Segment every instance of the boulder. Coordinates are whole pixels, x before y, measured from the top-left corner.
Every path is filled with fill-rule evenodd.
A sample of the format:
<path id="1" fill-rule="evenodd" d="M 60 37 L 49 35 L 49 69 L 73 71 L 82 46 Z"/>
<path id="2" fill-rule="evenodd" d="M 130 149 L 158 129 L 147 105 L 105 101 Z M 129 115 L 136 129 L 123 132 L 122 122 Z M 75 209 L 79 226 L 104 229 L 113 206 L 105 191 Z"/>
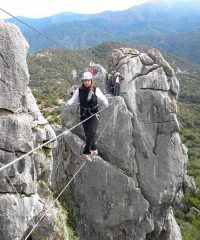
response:
<path id="1" fill-rule="evenodd" d="M 55 137 L 55 132 L 42 115 L 38 107 L 30 89 L 28 88 L 29 76 L 26 60 L 28 45 L 18 28 L 14 25 L 9 23 L 5 23 L 1 21 L 0 24 L 0 166 L 3 166 L 23 155 L 40 145 Z M 52 148 L 56 147 L 56 142 L 53 142 L 25 157 L 0 173 L 1 177 L 0 190 L 0 235 L 2 240 L 20 240 L 24 239 L 44 212 L 52 203 L 53 199 L 53 195 L 49 188 L 51 174 L 53 162 L 52 153 Z M 64 240 L 68 240 L 68 234 L 66 228 L 66 220 L 62 213 L 61 209 L 57 205 L 50 208 L 47 214 L 31 236 L 33 240 L 37 240 L 46 237 L 46 239 L 55 239 L 56 235 Z"/>
<path id="2" fill-rule="evenodd" d="M 136 49 L 115 49 L 112 54 L 109 69 L 119 71 L 124 78 L 121 84 L 121 95 L 109 99 L 110 106 L 100 113 L 100 124 L 98 130 L 98 141 L 99 157 L 90 157 L 93 162 L 88 162 L 81 154 L 84 145 L 82 128 L 81 126 L 73 133 L 68 134 L 58 143 L 58 147 L 54 153 L 55 158 L 53 175 L 55 191 L 62 182 L 70 178 L 84 161 L 87 162 L 71 186 L 68 201 L 70 206 L 76 214 L 77 230 L 79 237 L 84 240 L 95 239 L 107 240 L 122 239 L 127 240 L 158 239 L 163 240 L 181 239 L 180 230 L 174 218 L 170 207 L 182 198 L 184 186 L 192 186 L 192 180 L 187 176 L 185 166 L 187 162 L 187 149 L 181 142 L 179 134 L 179 126 L 176 115 L 177 111 L 176 101 L 179 89 L 179 85 L 173 70 L 157 49 L 150 49 L 148 54 L 141 53 Z M 78 118 L 73 116 L 73 107 L 64 110 L 62 115 L 63 131 L 78 122 Z M 57 169 L 59 169 L 59 174 L 56 174 Z"/>

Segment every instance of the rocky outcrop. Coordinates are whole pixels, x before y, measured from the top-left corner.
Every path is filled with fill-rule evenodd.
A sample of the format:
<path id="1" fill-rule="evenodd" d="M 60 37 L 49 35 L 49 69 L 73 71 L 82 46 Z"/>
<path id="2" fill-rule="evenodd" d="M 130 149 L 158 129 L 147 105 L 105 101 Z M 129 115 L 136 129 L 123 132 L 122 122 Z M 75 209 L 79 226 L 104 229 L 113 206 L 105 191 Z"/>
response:
<path id="1" fill-rule="evenodd" d="M 0 162 L 2 166 L 21 156 L 41 144 L 56 136 L 54 131 L 43 117 L 39 110 L 31 91 L 28 87 L 29 76 L 26 61 L 26 57 L 28 48 L 28 44 L 18 29 L 12 24 L 0 22 Z M 21 240 L 25 238 L 32 228 L 52 202 L 53 195 L 49 188 L 51 171 L 52 171 L 52 148 L 56 146 L 56 143 L 51 143 L 15 164 L 1 172 L 0 191 L 0 235 L 1 240 Z M 48 239 L 69 239 L 65 225 L 65 218 L 61 213 L 58 202 L 57 207 L 53 207 L 31 235 L 31 240 Z"/>
<path id="2" fill-rule="evenodd" d="M 70 190 L 70 194 L 66 194 L 66 198 L 76 217 L 77 232 L 81 240 L 124 240 L 153 240 L 157 239 L 172 240 L 178 240 L 182 239 L 178 225 L 177 225 L 170 207 L 183 196 L 183 187 L 192 180 L 186 175 L 187 149 L 181 142 L 179 135 L 179 126 L 176 116 L 176 101 L 179 89 L 179 84 L 173 70 L 164 59 L 158 50 L 152 49 L 146 54 L 134 49 L 125 48 L 113 51 L 110 63 L 110 70 L 119 71 L 124 77 L 121 87 L 121 96 L 109 99 L 110 107 L 102 112 L 98 135 L 104 131 L 98 142 L 99 156 L 91 157 L 92 163 L 88 161 L 75 180 Z M 86 159 L 81 155 L 83 147 L 83 135 L 80 130 L 69 134 L 59 141 L 55 156 L 55 164 L 53 176 L 55 189 L 64 184 L 63 181 L 68 180 Z M 71 107 L 67 109 L 63 106 L 63 131 L 78 122 L 77 114 Z"/>

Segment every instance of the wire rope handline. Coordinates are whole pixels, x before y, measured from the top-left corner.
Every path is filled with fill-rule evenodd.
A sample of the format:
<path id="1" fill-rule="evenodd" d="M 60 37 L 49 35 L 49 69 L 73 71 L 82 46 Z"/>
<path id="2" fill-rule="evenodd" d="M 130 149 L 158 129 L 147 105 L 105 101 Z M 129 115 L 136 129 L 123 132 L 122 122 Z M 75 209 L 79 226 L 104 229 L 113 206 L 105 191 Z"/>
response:
<path id="1" fill-rule="evenodd" d="M 96 141 L 95 144 L 98 142 L 104 132 L 111 120 L 114 115 L 115 111 L 114 113 L 114 110 L 110 118 L 106 124 L 104 128 Z"/>
<path id="2" fill-rule="evenodd" d="M 23 21 L 17 17 L 13 15 L 7 11 L 1 8 L 0 9 L 1 11 L 12 17 L 26 26 L 30 28 L 34 31 L 46 38 L 46 39 L 51 41 L 55 43 L 61 47 L 68 50 L 66 47 L 55 40 L 51 38 L 35 28 Z"/>
<path id="3" fill-rule="evenodd" d="M 117 98 L 115 98 L 109 105 L 103 108 L 96 113 L 92 115 L 86 119 L 80 122 L 69 129 L 60 134 L 44 143 L 35 148 L 23 155 L 12 161 L 4 166 L 0 168 L 0 172 L 1 172 L 10 166 L 19 161 L 27 156 L 28 156 L 37 150 L 40 149 L 46 145 L 54 141 L 64 135 L 67 135 L 69 132 L 77 127 L 88 120 L 89 119 L 101 112 L 108 108 L 110 106 L 115 102 Z M 131 81 L 131 80 L 127 82 L 127 86 Z M 126 87 L 125 91 L 125 93 L 128 88 L 128 85 L 127 88 Z M 119 96 L 124 93 L 123 91 Z"/>
<path id="4" fill-rule="evenodd" d="M 16 194 L 20 197 L 21 197 L 14 185 L 10 178 L 5 170 L 4 169 L 3 173 L 10 183 Z"/>
<path id="5" fill-rule="evenodd" d="M 42 216 L 34 226 L 30 232 L 28 234 L 24 240 L 28 240 L 28 238 L 34 230 L 42 220 L 50 209 L 54 206 L 55 203 L 65 190 L 70 184 L 76 176 L 81 170 L 87 162 L 88 161 L 84 161 L 84 162 L 78 170 L 73 176 L 71 179 L 63 189 L 57 197 L 52 203 L 50 206 L 45 212 Z M 110 104 L 102 109 L 96 113 L 92 115 L 83 121 L 76 125 L 70 129 L 64 132 L 57 136 L 57 138 L 61 136 L 67 132 L 68 134 L 72 128 L 74 128 L 81 124 L 82 122 L 86 121 L 90 118 L 94 116 L 100 112 L 104 110 L 110 106 L 115 102 L 117 98 L 115 98 Z M 105 126 L 102 132 L 96 142 L 98 141 L 102 134 L 103 133 L 114 115 L 114 111 L 113 113 L 108 121 Z M 128 84 L 132 81 L 129 81 L 127 85 L 127 87 L 124 92 L 122 92 L 119 96 L 127 91 L 128 87 Z M 52 139 L 51 141 L 53 141 Z M 54 139 L 55 141 L 55 138 Z"/>
<path id="6" fill-rule="evenodd" d="M 62 190 L 60 193 L 52 203 L 49 207 L 40 218 L 37 223 L 36 223 L 28 234 L 25 238 L 24 240 L 28 240 L 28 238 L 38 225 L 43 219 L 47 213 L 54 205 L 58 199 L 63 193 L 73 180 L 78 174 L 87 162 L 86 159 L 83 164 L 81 166 L 73 176 L 71 179 Z M 109 123 L 114 115 L 114 110 L 113 113 L 106 124 L 105 125 L 105 126 L 102 131 L 97 140 L 95 143 L 97 143 L 104 132 Z M 114 103 L 115 102 L 117 98 L 110 104 L 110 105 Z M 94 113 L 93 117 L 95 115 Z"/>
<path id="7" fill-rule="evenodd" d="M 116 99 L 107 106 L 103 108 L 96 113 L 92 115 L 84 120 L 78 123 L 69 129 L 63 132 L 55 137 L 40 145 L 28 152 L 12 161 L 4 166 L 0 168 L 0 172 L 1 172 L 10 166 L 24 158 L 28 156 L 39 149 L 40 149 L 50 143 L 54 141 L 64 135 L 66 135 L 72 130 L 88 120 L 89 119 L 96 115 L 97 114 L 103 111 L 112 105 Z"/>
<path id="8" fill-rule="evenodd" d="M 34 225 L 32 229 L 25 238 L 24 240 L 28 240 L 28 238 L 35 229 L 39 224 L 45 216 L 47 213 L 54 205 L 58 199 L 70 184 L 73 180 L 78 174 L 84 166 L 85 165 L 87 161 L 85 160 L 83 164 L 81 166 L 73 176 L 71 179 L 66 185 L 57 197 L 52 203 L 42 216 L 40 218 L 37 223 L 34 223 Z M 21 197 L 11 180 L 5 170 L 3 170 L 3 172 L 8 179 L 11 185 L 15 191 L 16 193 L 19 197 L 21 200 Z M 109 123 L 114 115 L 114 111 L 113 113 L 108 121 L 105 126 L 95 143 L 97 143 L 101 137 Z"/>
<path id="9" fill-rule="evenodd" d="M 65 186 L 60 193 L 51 204 L 46 210 L 43 215 L 42 215 L 38 221 L 34 226 L 32 229 L 25 238 L 24 240 L 27 240 L 28 238 L 38 225 L 43 219 L 48 212 L 54 205 L 58 199 L 63 193 L 70 184 L 78 174 L 87 162 L 88 161 L 84 161 L 84 162 L 78 170 L 77 172 L 76 170 L 76 172 L 70 180 Z"/>
<path id="10" fill-rule="evenodd" d="M 54 141 L 64 135 L 66 135 L 72 130 L 77 127 L 81 124 L 104 110 L 110 106 L 115 102 L 117 98 L 115 98 L 113 102 L 112 102 L 107 106 L 97 112 L 86 119 L 80 122 L 71 128 L 67 130 L 55 137 L 33 149 L 27 153 L 12 161 L 4 166 L 0 168 L 0 172 L 4 171 L 4 173 L 8 179 L 14 189 L 19 196 L 20 196 L 16 189 L 14 185 L 5 171 L 5 169 L 21 160 L 22 159 L 31 154 L 37 150 Z M 84 161 L 84 162 L 78 170 L 73 176 L 60 193 L 52 203 L 46 210 L 44 213 L 25 238 L 24 240 L 27 240 L 28 238 L 34 230 L 42 220 L 50 209 L 52 208 L 58 199 L 63 193 L 65 190 L 70 184 L 81 170 L 83 168 L 87 161 Z M 46 35 L 30 25 L 23 21 L 18 18 L 7 11 L 1 8 L 0 9 L 0 10 L 30 28 L 34 31 L 46 38 L 46 39 L 51 41 L 55 43 L 61 47 L 65 49 L 67 49 L 66 47 L 55 40 Z M 114 115 L 114 111 L 113 113 L 108 121 L 105 126 L 102 132 L 98 138 L 96 142 L 97 143 L 100 138 L 111 120 Z M 124 93 L 123 91 L 120 95 Z M 129 80 L 128 85 L 130 81 Z M 126 93 L 126 90 L 128 87 L 125 90 Z"/>
<path id="11" fill-rule="evenodd" d="M 14 160 L 0 168 L 0 172 L 1 172 L 10 166 L 19 161 L 27 156 L 28 156 L 37 150 L 40 149 L 46 145 L 54 141 L 64 135 L 67 135 L 70 131 L 74 129 L 80 125 L 84 122 L 91 118 L 97 114 L 101 112 L 113 104 L 113 101 L 112 103 L 98 111 L 98 112 L 92 115 L 86 119 L 80 122 L 69 129 L 65 131 L 53 138 L 42 144 L 35 148 L 23 155 Z"/>
<path id="12" fill-rule="evenodd" d="M 55 203 L 62 194 L 70 184 L 73 180 L 78 174 L 87 162 L 86 159 L 84 162 L 78 170 L 71 179 L 66 185 L 57 197 L 52 203 L 48 209 L 47 207 L 47 210 L 45 212 L 34 226 L 30 232 L 28 234 L 24 240 L 27 240 L 28 238 L 35 229 L 45 216 L 49 210 L 53 207 Z M 114 115 L 114 111 L 113 113 L 106 124 L 105 125 L 105 126 L 98 138 L 96 142 L 94 143 L 97 143 L 105 130 L 111 120 Z M 113 104 L 114 100 L 113 102 L 110 104 Z"/>
<path id="13" fill-rule="evenodd" d="M 66 135 L 72 130 L 80 125 L 84 122 L 91 118 L 97 114 L 103 111 L 110 106 L 117 100 L 115 98 L 109 105 L 103 108 L 96 113 L 92 115 L 86 119 L 80 122 L 71 128 L 67 130 L 53 138 L 42 144 L 35 148 L 23 155 L 14 160 L 0 168 L 0 172 L 1 172 L 10 166 L 19 161 L 27 156 L 28 156 L 37 150 L 40 149 L 46 145 L 54 141 L 59 138 L 65 134 Z M 109 89 L 107 92 L 108 92 L 111 90 Z M 122 94 L 121 92 L 120 96 Z"/>

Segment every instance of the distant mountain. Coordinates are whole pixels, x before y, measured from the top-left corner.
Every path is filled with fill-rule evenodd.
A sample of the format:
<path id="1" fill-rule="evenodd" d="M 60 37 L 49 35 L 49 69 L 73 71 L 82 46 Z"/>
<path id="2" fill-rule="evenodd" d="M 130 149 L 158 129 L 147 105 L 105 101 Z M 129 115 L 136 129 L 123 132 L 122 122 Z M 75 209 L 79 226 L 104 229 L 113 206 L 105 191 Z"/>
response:
<path id="1" fill-rule="evenodd" d="M 92 47 L 107 41 L 117 41 L 129 43 L 136 45 L 147 44 L 185 58 L 196 63 L 200 63 L 199 52 L 200 54 L 200 40 L 199 36 L 200 32 L 200 0 L 190 0 L 186 1 L 182 0 L 155 0 L 142 5 L 136 6 L 124 11 L 109 12 L 104 12 L 97 14 L 86 15 L 82 14 L 64 13 L 49 17 L 40 19 L 34 19 L 20 18 L 23 20 L 66 47 L 66 48 L 77 49 Z M 14 22 L 21 28 L 29 43 L 31 52 L 46 48 L 59 48 L 57 44 L 48 40 L 34 32 L 24 27 L 13 19 L 8 20 Z"/>
<path id="2" fill-rule="evenodd" d="M 31 18 L 20 16 L 16 17 L 20 20 L 30 25 L 34 28 L 37 28 L 39 31 L 48 27 L 52 24 L 62 23 L 64 22 L 83 21 L 89 19 L 91 15 L 82 14 L 78 14 L 69 12 L 63 12 L 65 13 L 60 13 L 52 16 L 41 18 Z M 13 23 L 20 27 L 20 28 L 22 32 L 26 32 L 30 30 L 29 28 L 22 23 L 18 21 L 18 20 L 14 18 L 10 18 L 10 19 L 6 20 Z"/>

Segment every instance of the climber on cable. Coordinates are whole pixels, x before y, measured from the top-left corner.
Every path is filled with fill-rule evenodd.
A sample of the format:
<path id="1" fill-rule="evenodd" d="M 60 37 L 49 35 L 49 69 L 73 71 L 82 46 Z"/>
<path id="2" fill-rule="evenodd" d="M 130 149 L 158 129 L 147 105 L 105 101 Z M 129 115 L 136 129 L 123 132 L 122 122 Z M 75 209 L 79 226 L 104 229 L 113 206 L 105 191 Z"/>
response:
<path id="1" fill-rule="evenodd" d="M 106 106 L 108 106 L 108 101 L 107 99 L 98 87 L 95 87 L 93 79 L 92 73 L 88 71 L 89 72 L 84 72 L 82 76 L 82 80 L 80 86 L 74 93 L 72 97 L 67 101 L 67 105 L 71 105 L 75 103 L 80 103 L 80 120 L 82 121 L 86 119 L 94 114 L 94 116 L 90 118 L 86 121 L 82 123 L 83 126 L 86 139 L 86 144 L 84 148 L 83 154 L 85 154 L 90 155 L 90 154 L 94 155 L 98 154 L 98 152 L 95 143 L 95 137 L 99 122 L 99 114 L 96 114 L 99 110 L 98 109 L 99 105 L 98 104 L 99 102 Z"/>

